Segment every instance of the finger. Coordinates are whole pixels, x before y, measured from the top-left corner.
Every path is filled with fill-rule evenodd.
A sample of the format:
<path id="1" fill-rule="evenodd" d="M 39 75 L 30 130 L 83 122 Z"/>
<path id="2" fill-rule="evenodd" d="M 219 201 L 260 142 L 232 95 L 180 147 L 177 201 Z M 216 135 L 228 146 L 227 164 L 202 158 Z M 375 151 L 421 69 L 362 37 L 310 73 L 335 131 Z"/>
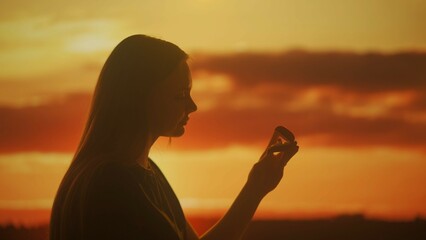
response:
<path id="1" fill-rule="evenodd" d="M 268 159 L 265 161 L 269 162 L 277 167 L 284 168 L 282 159 L 286 157 L 284 156 L 289 154 L 289 152 L 294 152 L 294 144 L 292 143 L 285 143 L 287 144 L 282 144 L 275 146 L 270 147 L 268 150 L 268 154 L 266 158 L 264 159 Z"/>
<path id="2" fill-rule="evenodd" d="M 283 152 L 290 150 L 295 146 L 296 146 L 294 142 L 286 142 L 282 144 L 278 144 L 270 146 L 267 150 L 268 150 L 268 153 L 272 153 Z"/>
<path id="3" fill-rule="evenodd" d="M 278 138 L 280 134 L 276 131 L 274 131 L 273 135 L 270 140 L 267 146 L 269 146 L 273 145 Z"/>
<path id="4" fill-rule="evenodd" d="M 286 142 L 282 144 L 278 144 L 268 147 L 262 156 L 261 159 L 274 164 L 281 166 L 287 162 L 294 154 L 293 152 L 297 151 L 296 148 L 297 147 L 295 142 Z"/>
<path id="5" fill-rule="evenodd" d="M 280 159 L 281 164 L 284 166 L 285 166 L 292 157 L 298 152 L 299 148 L 299 146 L 295 145 L 297 146 L 295 146 L 291 149 L 288 151 L 284 152 Z"/>
<path id="6" fill-rule="evenodd" d="M 288 129 L 282 126 L 278 126 L 275 128 L 275 132 L 277 132 L 281 133 L 281 134 L 284 138 L 290 142 L 294 142 L 295 138 L 294 134 Z"/>

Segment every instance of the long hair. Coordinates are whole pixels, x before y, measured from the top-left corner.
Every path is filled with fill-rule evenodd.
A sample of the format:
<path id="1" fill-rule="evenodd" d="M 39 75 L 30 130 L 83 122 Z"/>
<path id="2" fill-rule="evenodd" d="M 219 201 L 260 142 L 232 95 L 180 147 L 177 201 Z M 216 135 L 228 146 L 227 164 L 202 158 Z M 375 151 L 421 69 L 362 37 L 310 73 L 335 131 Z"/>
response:
<path id="1" fill-rule="evenodd" d="M 146 108 L 150 103 L 147 96 L 156 86 L 166 79 L 182 60 L 187 59 L 187 54 L 174 44 L 163 40 L 143 35 L 134 35 L 125 39 L 117 45 L 108 58 L 101 71 L 94 93 L 88 119 L 77 150 L 67 171 L 61 182 L 54 201 L 51 215 L 49 236 L 51 240 L 60 240 L 77 238 L 78 231 L 84 228 L 83 223 L 85 211 L 84 202 L 91 178 L 98 167 L 108 162 L 118 162 L 124 164 L 134 163 L 146 146 L 149 128 L 146 112 Z"/>

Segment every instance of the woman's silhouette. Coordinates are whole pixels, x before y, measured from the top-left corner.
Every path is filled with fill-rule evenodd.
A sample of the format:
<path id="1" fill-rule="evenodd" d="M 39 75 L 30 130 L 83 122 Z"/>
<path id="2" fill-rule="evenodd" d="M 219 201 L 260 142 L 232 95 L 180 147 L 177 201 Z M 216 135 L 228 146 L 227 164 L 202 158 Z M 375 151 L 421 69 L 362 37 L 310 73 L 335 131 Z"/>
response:
<path id="1" fill-rule="evenodd" d="M 95 91 L 88 120 L 77 151 L 57 191 L 52 210 L 50 226 L 50 240 L 111 239 L 236 239 L 241 237 L 262 198 L 280 182 L 285 164 L 298 150 L 297 143 L 286 145 L 285 150 L 279 157 L 266 150 L 251 171 L 247 181 L 237 198 L 223 218 L 203 236 L 199 237 L 186 220 L 178 200 L 163 174 L 148 156 L 151 147 L 159 136 L 176 137 L 183 135 L 189 114 L 198 109 L 190 95 L 192 81 L 187 62 L 187 54 L 175 45 L 166 41 L 143 35 L 133 35 L 123 40 L 112 52 L 101 71 Z"/>

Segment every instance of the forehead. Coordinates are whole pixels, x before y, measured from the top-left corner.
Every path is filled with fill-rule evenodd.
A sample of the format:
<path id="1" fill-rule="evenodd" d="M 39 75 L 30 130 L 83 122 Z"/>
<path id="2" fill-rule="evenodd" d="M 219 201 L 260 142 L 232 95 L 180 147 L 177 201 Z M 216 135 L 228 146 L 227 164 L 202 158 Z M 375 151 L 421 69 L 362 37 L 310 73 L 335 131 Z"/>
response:
<path id="1" fill-rule="evenodd" d="M 178 89 L 182 89 L 191 88 L 192 86 L 192 81 L 189 68 L 188 65 L 185 60 L 182 60 L 178 65 L 171 73 L 167 79 L 163 82 L 163 87 L 167 88 Z"/>

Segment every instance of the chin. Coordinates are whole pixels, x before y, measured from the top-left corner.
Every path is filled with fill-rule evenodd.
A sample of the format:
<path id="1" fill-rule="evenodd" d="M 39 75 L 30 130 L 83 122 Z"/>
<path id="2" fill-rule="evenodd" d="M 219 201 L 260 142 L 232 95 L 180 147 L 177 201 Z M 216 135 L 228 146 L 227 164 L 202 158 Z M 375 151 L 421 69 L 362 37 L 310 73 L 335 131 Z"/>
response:
<path id="1" fill-rule="evenodd" d="M 185 132 L 185 128 L 182 126 L 180 127 L 179 127 L 174 130 L 169 134 L 165 135 L 168 137 L 179 137 L 183 136 Z"/>

